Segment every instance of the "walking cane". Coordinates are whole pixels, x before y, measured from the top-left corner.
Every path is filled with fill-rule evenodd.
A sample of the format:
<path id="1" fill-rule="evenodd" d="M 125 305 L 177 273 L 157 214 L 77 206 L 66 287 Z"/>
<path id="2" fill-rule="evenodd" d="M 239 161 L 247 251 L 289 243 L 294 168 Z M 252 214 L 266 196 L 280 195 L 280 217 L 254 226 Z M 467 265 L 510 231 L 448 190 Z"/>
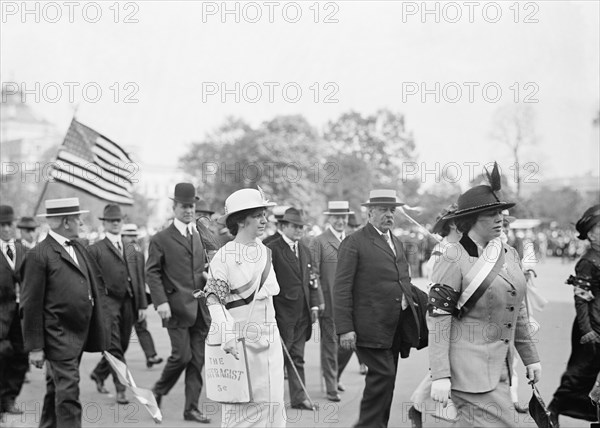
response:
<path id="1" fill-rule="evenodd" d="M 299 374 L 283 340 L 284 339 L 281 339 L 282 345 L 284 352 L 290 363 L 293 369 L 307 398 L 310 403 L 313 410 L 316 411 L 318 408 L 317 404 L 314 403 L 309 394 Z M 289 372 L 288 375 L 289 377 Z"/>

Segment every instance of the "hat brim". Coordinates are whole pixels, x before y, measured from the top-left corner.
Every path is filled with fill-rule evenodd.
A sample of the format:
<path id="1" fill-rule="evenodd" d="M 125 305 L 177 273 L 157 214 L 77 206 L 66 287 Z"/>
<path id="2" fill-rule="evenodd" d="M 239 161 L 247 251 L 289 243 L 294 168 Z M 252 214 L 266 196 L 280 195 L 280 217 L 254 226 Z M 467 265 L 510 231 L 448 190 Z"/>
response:
<path id="1" fill-rule="evenodd" d="M 215 211 L 203 210 L 197 210 L 196 212 L 195 210 L 195 214 L 204 213 L 211 215 L 212 215 L 216 212 Z"/>
<path id="2" fill-rule="evenodd" d="M 432 229 L 432 233 L 439 234 L 437 235 L 441 234 L 442 230 L 446 224 L 450 219 L 447 217 L 445 216 L 443 217 L 435 223 Z"/>
<path id="3" fill-rule="evenodd" d="M 104 221 L 110 221 L 119 220 L 123 220 L 124 217 L 122 216 L 120 217 L 98 217 L 99 220 Z"/>
<path id="4" fill-rule="evenodd" d="M 276 203 L 268 202 L 268 203 L 260 205 L 248 207 L 244 207 L 243 209 L 236 210 L 232 212 L 223 215 L 216 221 L 219 223 L 224 225 L 226 221 L 227 218 L 231 215 L 242 211 L 260 208 L 267 208 L 272 207 L 277 205 Z"/>
<path id="5" fill-rule="evenodd" d="M 500 210 L 514 207 L 517 203 L 499 202 L 500 203 L 495 203 L 466 209 L 462 210 L 458 210 L 452 214 L 450 214 L 443 219 L 448 220 L 462 217 L 473 214 L 477 214 L 485 211 L 494 210 L 500 209 Z"/>
<path id="6" fill-rule="evenodd" d="M 396 207 L 405 205 L 405 203 L 397 202 L 373 202 L 375 203 L 369 202 L 365 202 L 367 203 L 361 203 L 361 206 L 369 207 L 372 206 L 392 206 Z"/>
<path id="7" fill-rule="evenodd" d="M 194 203 L 194 204 L 200 200 L 201 199 L 197 196 L 195 196 L 194 199 L 182 199 L 171 197 L 168 198 L 174 201 L 174 202 L 185 203 Z"/>
<path id="8" fill-rule="evenodd" d="M 65 216 L 81 214 L 88 213 L 91 211 L 87 210 L 80 210 L 78 211 L 66 212 L 62 213 L 50 214 L 45 213 L 36 215 L 36 217 L 61 217 Z"/>
<path id="9" fill-rule="evenodd" d="M 354 214 L 356 213 L 354 211 L 342 212 L 334 212 L 326 211 L 322 213 L 325 215 L 340 216 Z"/>
<path id="10" fill-rule="evenodd" d="M 15 218 L 13 217 L 8 216 L 6 217 L 0 217 L 0 223 L 11 223 L 15 221 Z"/>

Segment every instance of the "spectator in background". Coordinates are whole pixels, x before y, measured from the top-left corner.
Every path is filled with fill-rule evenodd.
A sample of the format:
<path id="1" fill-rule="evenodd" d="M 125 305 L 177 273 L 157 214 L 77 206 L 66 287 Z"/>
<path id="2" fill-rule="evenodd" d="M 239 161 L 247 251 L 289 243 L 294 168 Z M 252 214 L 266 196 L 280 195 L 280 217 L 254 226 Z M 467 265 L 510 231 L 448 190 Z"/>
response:
<path id="1" fill-rule="evenodd" d="M 38 231 L 39 225 L 33 217 L 22 217 L 17 224 L 17 228 L 19 229 L 20 233 L 20 242 L 25 249 L 30 249 L 34 247 L 37 243 L 39 235 Z"/>

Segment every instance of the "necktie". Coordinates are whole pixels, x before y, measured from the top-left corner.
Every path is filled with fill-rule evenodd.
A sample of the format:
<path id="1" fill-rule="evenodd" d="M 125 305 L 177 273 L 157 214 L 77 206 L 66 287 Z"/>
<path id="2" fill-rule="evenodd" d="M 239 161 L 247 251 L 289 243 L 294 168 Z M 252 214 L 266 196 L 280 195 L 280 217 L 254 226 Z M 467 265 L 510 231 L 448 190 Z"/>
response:
<path id="1" fill-rule="evenodd" d="M 393 245 L 390 240 L 388 233 L 386 233 L 382 235 L 394 254 L 394 255 L 396 254 L 395 249 Z"/>
<path id="2" fill-rule="evenodd" d="M 12 250 L 10 245 L 7 245 L 7 249 L 6 253 L 8 257 L 9 257 L 11 261 L 14 261 L 14 254 Z"/>
<path id="3" fill-rule="evenodd" d="M 117 241 L 115 242 L 115 246 L 116 246 L 118 250 L 121 255 L 123 254 L 121 245 L 119 241 Z"/>
<path id="4" fill-rule="evenodd" d="M 298 257 L 297 242 L 293 242 L 293 243 L 291 247 L 292 250 L 296 257 Z"/>

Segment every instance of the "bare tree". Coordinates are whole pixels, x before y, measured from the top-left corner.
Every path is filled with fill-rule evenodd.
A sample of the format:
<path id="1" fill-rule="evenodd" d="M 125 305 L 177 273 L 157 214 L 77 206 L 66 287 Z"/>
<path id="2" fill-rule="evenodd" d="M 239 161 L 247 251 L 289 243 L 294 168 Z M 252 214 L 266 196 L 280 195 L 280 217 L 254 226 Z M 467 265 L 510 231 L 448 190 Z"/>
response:
<path id="1" fill-rule="evenodd" d="M 532 106 L 528 104 L 509 104 L 498 108 L 493 116 L 492 138 L 506 145 L 510 150 L 514 163 L 516 187 L 516 196 L 520 199 L 521 191 L 521 176 L 520 172 L 521 166 L 520 162 L 523 148 L 535 144 L 537 140 L 535 132 L 535 115 Z"/>

